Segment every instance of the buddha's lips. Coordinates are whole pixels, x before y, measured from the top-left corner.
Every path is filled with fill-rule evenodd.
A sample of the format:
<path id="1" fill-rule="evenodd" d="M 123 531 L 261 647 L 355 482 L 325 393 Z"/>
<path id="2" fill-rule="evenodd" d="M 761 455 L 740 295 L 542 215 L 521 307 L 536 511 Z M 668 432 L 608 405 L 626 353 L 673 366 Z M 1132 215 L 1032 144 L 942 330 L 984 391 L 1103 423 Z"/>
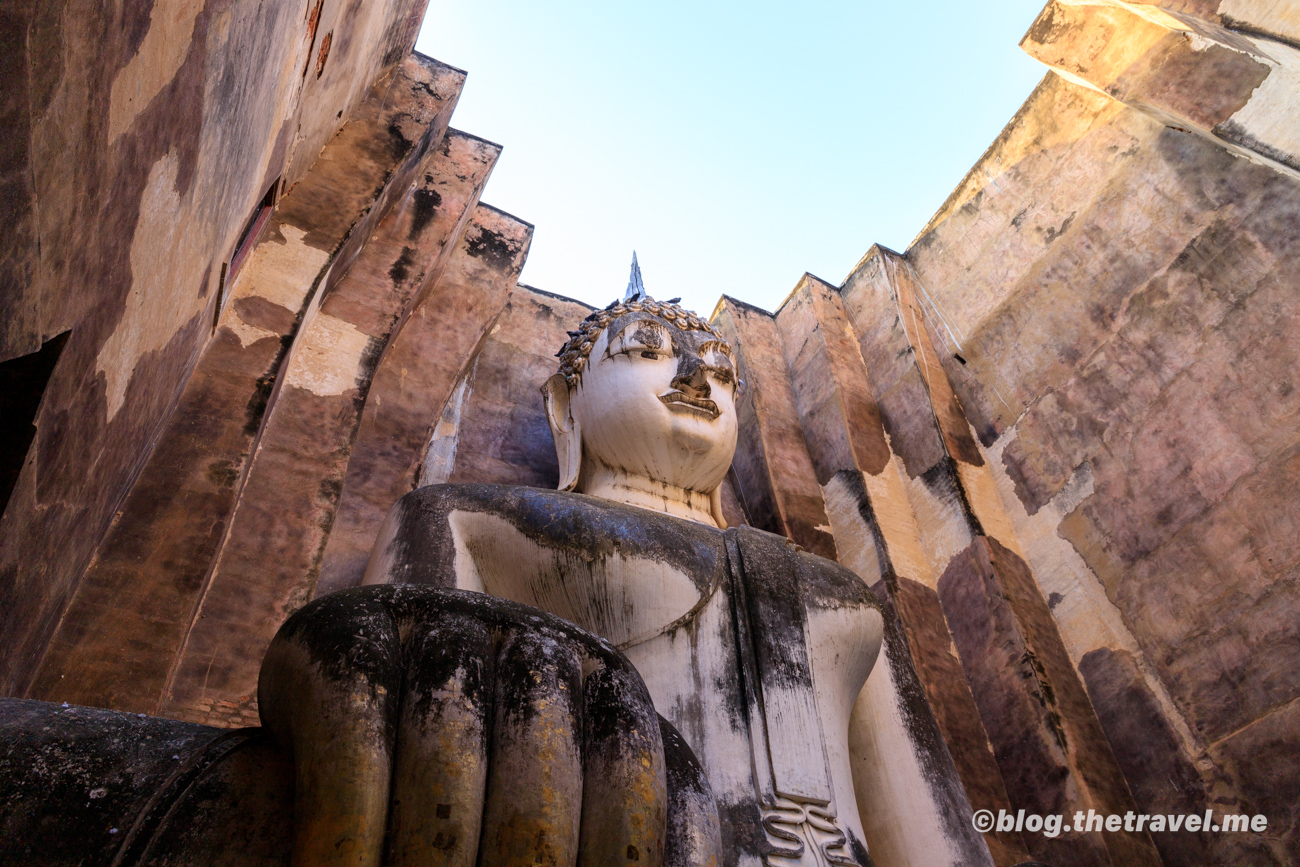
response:
<path id="1" fill-rule="evenodd" d="M 712 400 L 691 397 L 682 392 L 673 390 L 665 394 L 659 395 L 659 399 L 667 405 L 678 404 L 697 412 L 707 415 L 711 418 L 718 418 L 721 412 Z"/>

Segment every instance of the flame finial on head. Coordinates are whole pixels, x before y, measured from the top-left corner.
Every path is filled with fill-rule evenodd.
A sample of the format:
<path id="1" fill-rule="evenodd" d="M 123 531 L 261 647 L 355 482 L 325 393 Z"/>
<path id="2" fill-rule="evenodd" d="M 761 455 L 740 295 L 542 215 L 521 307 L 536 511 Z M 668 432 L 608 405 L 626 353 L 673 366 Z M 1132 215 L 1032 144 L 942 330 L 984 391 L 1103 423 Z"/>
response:
<path id="1" fill-rule="evenodd" d="M 649 296 L 645 289 L 635 250 L 633 252 L 630 275 L 629 281 L 623 302 L 626 303 L 634 300 L 647 299 Z"/>

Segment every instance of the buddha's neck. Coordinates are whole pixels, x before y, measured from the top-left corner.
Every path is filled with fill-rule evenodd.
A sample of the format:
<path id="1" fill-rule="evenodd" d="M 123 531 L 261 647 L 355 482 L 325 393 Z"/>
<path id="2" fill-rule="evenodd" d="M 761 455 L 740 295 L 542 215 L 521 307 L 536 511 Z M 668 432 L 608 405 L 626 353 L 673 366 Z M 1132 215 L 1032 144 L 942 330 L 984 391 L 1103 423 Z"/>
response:
<path id="1" fill-rule="evenodd" d="M 712 513 L 709 495 L 612 468 L 594 462 L 583 468 L 581 493 L 672 515 L 716 527 L 717 523 Z"/>

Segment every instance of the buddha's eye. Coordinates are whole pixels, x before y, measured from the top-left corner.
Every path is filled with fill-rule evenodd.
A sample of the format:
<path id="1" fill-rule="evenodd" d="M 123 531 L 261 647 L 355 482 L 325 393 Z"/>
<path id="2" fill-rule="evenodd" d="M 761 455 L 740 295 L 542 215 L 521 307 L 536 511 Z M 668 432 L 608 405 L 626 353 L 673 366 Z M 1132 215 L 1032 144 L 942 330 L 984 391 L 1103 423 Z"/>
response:
<path id="1" fill-rule="evenodd" d="M 734 372 L 729 366 L 725 367 L 721 366 L 711 366 L 710 373 L 721 383 L 731 385 L 737 381 Z"/>
<path id="2" fill-rule="evenodd" d="M 611 340 L 608 351 L 611 356 L 624 355 L 654 360 L 673 356 L 675 351 L 672 338 L 667 329 L 657 323 L 647 321 L 633 322 Z"/>
<path id="3" fill-rule="evenodd" d="M 732 357 L 730 347 L 722 341 L 706 341 L 699 349 L 700 358 L 708 366 L 711 373 L 721 382 L 727 384 L 733 384 L 737 381 L 734 361 Z"/>

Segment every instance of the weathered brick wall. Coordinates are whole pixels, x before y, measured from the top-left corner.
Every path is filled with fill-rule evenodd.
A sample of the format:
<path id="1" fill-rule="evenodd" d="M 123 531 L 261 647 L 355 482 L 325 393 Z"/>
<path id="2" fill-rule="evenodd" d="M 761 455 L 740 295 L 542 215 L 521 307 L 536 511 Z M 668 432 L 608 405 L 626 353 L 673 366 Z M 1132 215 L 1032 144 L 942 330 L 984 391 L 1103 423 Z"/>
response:
<path id="1" fill-rule="evenodd" d="M 59 334 L 70 332 L 35 419 L 36 434 L 0 526 L 0 692 L 25 691 L 57 623 L 110 523 L 157 440 L 212 332 L 224 268 L 252 212 L 274 183 L 278 191 L 301 180 L 377 79 L 409 53 L 423 9 L 421 0 L 267 3 L 245 0 L 216 4 L 182 0 L 174 3 L 17 3 L 5 9 L 4 87 L 0 91 L 6 230 L 0 240 L 0 361 L 28 355 Z"/>
<path id="2" fill-rule="evenodd" d="M 1106 94 L 1051 73 L 906 255 L 921 285 L 941 365 L 976 433 L 1007 513 L 1140 809 L 1264 813 L 1271 820 L 1267 837 L 1155 834 L 1166 863 L 1292 863 L 1300 851 L 1294 805 L 1300 801 L 1300 617 L 1300 515 L 1293 493 L 1300 478 L 1300 406 L 1295 390 L 1300 297 L 1296 291 L 1300 181 L 1295 171 L 1295 52 L 1287 46 L 1216 28 L 1224 5 L 1251 15 L 1251 4 L 1215 4 L 1215 15 L 1185 3 L 1172 11 L 1206 17 L 1142 17 L 1114 5 L 1050 5 L 1026 38 L 1026 50 Z M 1245 33 L 1275 32 L 1286 23 L 1275 20 Z"/>
<path id="3" fill-rule="evenodd" d="M 314 555 L 312 531 L 330 511 L 331 456 L 346 455 L 352 423 L 346 411 L 368 382 L 368 366 L 420 286 L 425 268 L 434 266 L 468 204 L 465 198 L 447 226 L 434 219 L 414 232 L 422 176 L 436 179 L 446 125 L 464 76 L 440 63 L 412 55 L 377 82 L 309 172 L 277 202 L 261 239 L 228 289 L 229 301 L 170 417 L 42 655 L 29 696 L 155 713 L 176 677 L 186 653 L 200 653 L 203 676 L 221 684 L 225 659 L 245 657 L 240 638 L 262 614 L 276 580 L 298 586 Z M 245 588 L 234 611 L 203 607 L 223 566 L 234 569 L 254 560 L 257 587 Z M 377 267 L 382 274 L 405 249 L 430 248 L 420 265 L 380 280 L 369 279 Z M 235 623 L 234 633 L 211 642 L 209 619 Z M 477 180 L 472 199 L 487 173 L 454 169 Z M 292 478 L 291 484 L 273 478 L 272 465 Z M 234 695 L 251 695 L 252 684 L 240 684 Z M 237 527 L 255 525 L 253 539 Z"/>

